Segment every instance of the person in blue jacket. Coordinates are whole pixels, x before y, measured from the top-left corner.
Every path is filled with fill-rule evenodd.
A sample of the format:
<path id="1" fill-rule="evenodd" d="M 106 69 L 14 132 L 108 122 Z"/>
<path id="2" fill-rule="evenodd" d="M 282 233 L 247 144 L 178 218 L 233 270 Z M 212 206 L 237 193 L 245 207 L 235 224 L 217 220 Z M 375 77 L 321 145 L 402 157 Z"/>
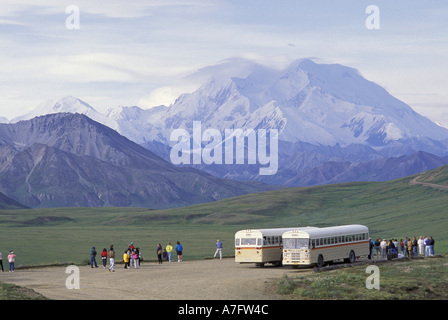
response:
<path id="1" fill-rule="evenodd" d="M 175 247 L 176 253 L 177 251 L 178 258 L 178 262 L 182 262 L 183 247 L 178 240 L 177 243 Z"/>
<path id="2" fill-rule="evenodd" d="M 222 242 L 218 239 L 216 243 L 216 248 L 217 248 L 215 252 L 214 257 L 214 259 L 219 252 L 220 260 L 222 260 L 222 252 L 223 246 Z"/>
<path id="3" fill-rule="evenodd" d="M 92 247 L 90 250 L 90 261 L 91 267 L 92 269 L 94 264 L 96 269 L 98 266 L 96 260 L 97 251 L 96 251 L 95 247 Z"/>

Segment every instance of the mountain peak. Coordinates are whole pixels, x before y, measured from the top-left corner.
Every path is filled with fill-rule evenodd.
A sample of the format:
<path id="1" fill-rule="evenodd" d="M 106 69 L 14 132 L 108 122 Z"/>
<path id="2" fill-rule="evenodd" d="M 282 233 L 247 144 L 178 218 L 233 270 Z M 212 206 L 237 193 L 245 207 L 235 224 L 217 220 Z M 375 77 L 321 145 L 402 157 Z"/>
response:
<path id="1" fill-rule="evenodd" d="M 81 110 L 88 110 L 90 111 L 95 109 L 85 102 L 75 97 L 71 96 L 65 96 L 56 102 L 53 106 L 53 110 L 57 112 L 70 112 L 74 110 L 78 111 Z"/>
<path id="2" fill-rule="evenodd" d="M 256 128 L 268 123 L 276 125 L 271 129 L 279 129 L 279 140 L 292 142 L 301 141 L 319 145 L 332 146 L 338 144 L 342 146 L 358 143 L 378 148 L 384 147 L 391 141 L 423 136 L 436 140 L 448 139 L 448 132 L 412 110 L 408 105 L 392 96 L 383 88 L 375 83 L 364 78 L 359 71 L 353 68 L 334 63 L 322 63 L 318 60 L 310 58 L 294 60 L 286 66 L 270 65 L 242 58 L 231 58 L 216 65 L 201 69 L 201 73 L 210 75 L 200 88 L 194 92 L 183 95 L 173 103 L 155 125 L 169 130 L 201 120 L 206 126 L 222 130 L 229 128 L 240 128 L 248 124 Z M 261 110 L 271 110 L 275 104 L 276 112 L 261 112 Z"/>
<path id="3" fill-rule="evenodd" d="M 15 123 L 19 121 L 25 120 L 29 120 L 36 117 L 50 114 L 63 113 L 77 113 L 85 115 L 90 118 L 96 121 L 104 124 L 111 127 L 114 127 L 112 121 L 108 118 L 102 114 L 98 112 L 91 106 L 87 103 L 78 98 L 69 95 L 62 98 L 56 101 L 54 100 L 49 100 L 44 102 L 40 104 L 30 112 L 22 116 L 17 117 L 11 120 L 10 123 Z"/>

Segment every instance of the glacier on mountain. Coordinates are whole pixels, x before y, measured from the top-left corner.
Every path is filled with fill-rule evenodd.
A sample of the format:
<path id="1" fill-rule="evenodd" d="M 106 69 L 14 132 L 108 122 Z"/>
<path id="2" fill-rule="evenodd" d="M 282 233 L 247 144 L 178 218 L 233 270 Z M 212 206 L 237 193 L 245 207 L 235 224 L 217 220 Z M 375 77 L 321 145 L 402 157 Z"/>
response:
<path id="1" fill-rule="evenodd" d="M 86 103 L 73 97 L 65 97 L 59 101 L 43 103 L 30 113 L 12 120 L 14 122 L 49 113 L 63 112 L 82 113 L 101 123 L 110 127 L 134 142 L 144 145 L 168 160 L 169 149 L 173 144 L 170 140 L 170 133 L 177 129 L 184 129 L 191 132 L 194 121 L 201 122 L 203 130 L 216 129 L 224 133 L 226 129 L 277 129 L 279 134 L 279 165 L 278 182 L 283 182 L 302 171 L 330 161 L 339 162 L 368 161 L 384 157 L 407 155 L 419 151 L 429 152 L 441 156 L 447 155 L 448 130 L 440 126 L 414 111 L 410 106 L 392 96 L 382 87 L 364 78 L 358 70 L 338 64 L 317 63 L 311 59 L 299 59 L 281 67 L 273 67 L 242 58 L 231 58 L 216 65 L 203 68 L 187 78 L 202 81 L 196 90 L 182 94 L 169 106 L 158 106 L 148 109 L 137 107 L 114 106 L 105 114 L 101 114 Z M 246 167 L 239 169 L 232 167 L 202 167 L 208 172 L 220 176 L 258 179 L 256 172 Z M 281 179 L 282 170 L 289 172 Z"/>
<path id="2" fill-rule="evenodd" d="M 136 142 L 157 141 L 167 144 L 171 130 L 179 128 L 190 129 L 194 121 L 201 121 L 205 128 L 214 128 L 222 131 L 233 128 L 270 129 L 278 129 L 280 140 L 291 142 L 300 141 L 318 145 L 337 145 L 346 146 L 354 143 L 367 145 L 377 148 L 401 139 L 424 137 L 439 141 L 448 138 L 448 129 L 439 126 L 416 112 L 403 102 L 395 98 L 380 86 L 363 78 L 357 70 L 337 64 L 320 64 L 308 59 L 295 60 L 285 69 L 275 69 L 246 59 L 237 58 L 224 61 L 218 67 L 197 71 L 205 78 L 205 74 L 210 73 L 208 79 L 194 92 L 180 95 L 171 106 L 160 106 L 145 110 L 136 106 L 130 107 L 119 106 L 111 108 L 104 116 L 86 103 L 73 97 L 66 97 L 56 102 L 52 101 L 43 103 L 30 113 L 12 120 L 11 122 L 32 118 L 39 115 L 61 112 L 82 113 L 103 124 L 107 125 Z"/>

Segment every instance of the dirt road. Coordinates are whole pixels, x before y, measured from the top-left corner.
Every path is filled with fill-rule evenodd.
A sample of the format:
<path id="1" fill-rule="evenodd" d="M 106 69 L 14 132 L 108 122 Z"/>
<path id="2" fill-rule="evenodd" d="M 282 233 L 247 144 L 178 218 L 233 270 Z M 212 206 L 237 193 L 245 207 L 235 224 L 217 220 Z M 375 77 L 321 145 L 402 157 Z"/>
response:
<path id="1" fill-rule="evenodd" d="M 287 267 L 274 267 L 268 266 L 261 268 L 250 265 L 235 263 L 234 259 L 173 262 L 171 263 L 164 262 L 161 266 L 154 262 L 142 263 L 140 269 L 124 269 L 122 264 L 116 265 L 115 272 L 110 272 L 101 266 L 93 269 L 88 266 L 79 267 L 80 289 L 66 289 L 66 279 L 74 274 L 66 272 L 66 267 L 53 267 L 29 269 L 16 269 L 15 273 L 4 272 L 0 274 L 1 281 L 15 284 L 32 289 L 50 299 L 63 300 L 165 300 L 264 300 L 283 299 L 284 297 L 276 295 L 271 288 L 271 284 L 285 274 L 293 276 L 299 272 L 312 272 L 312 269 L 307 271 L 294 269 Z"/>

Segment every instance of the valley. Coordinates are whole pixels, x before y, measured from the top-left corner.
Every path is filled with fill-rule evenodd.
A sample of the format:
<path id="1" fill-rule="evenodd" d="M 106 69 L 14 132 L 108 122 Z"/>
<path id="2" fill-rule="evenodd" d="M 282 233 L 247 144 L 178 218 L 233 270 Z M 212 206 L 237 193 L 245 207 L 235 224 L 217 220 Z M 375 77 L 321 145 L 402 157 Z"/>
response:
<path id="1" fill-rule="evenodd" d="M 445 190 L 411 183 L 418 175 L 385 182 L 346 183 L 322 186 L 291 188 L 245 195 L 197 205 L 159 210 L 117 207 L 111 208 L 53 208 L 0 210 L 0 231 L 3 237 L 2 250 L 12 250 L 18 252 L 17 265 L 47 265 L 65 263 L 85 264 L 88 260 L 88 252 L 91 247 L 106 248 L 113 244 L 117 250 L 124 250 L 132 241 L 140 247 L 145 259 L 155 259 L 154 248 L 158 242 L 165 246 L 169 242 L 181 241 L 185 249 L 186 259 L 202 259 L 212 255 L 217 237 L 224 242 L 224 256 L 234 256 L 233 244 L 235 231 L 251 228 L 297 226 L 315 226 L 320 227 L 344 224 L 362 224 L 368 226 L 372 238 L 402 238 L 409 236 L 432 235 L 436 241 L 436 253 L 446 253 L 448 249 L 446 210 L 448 194 Z M 443 186 L 446 182 L 445 177 L 448 166 L 421 174 L 428 182 Z"/>

